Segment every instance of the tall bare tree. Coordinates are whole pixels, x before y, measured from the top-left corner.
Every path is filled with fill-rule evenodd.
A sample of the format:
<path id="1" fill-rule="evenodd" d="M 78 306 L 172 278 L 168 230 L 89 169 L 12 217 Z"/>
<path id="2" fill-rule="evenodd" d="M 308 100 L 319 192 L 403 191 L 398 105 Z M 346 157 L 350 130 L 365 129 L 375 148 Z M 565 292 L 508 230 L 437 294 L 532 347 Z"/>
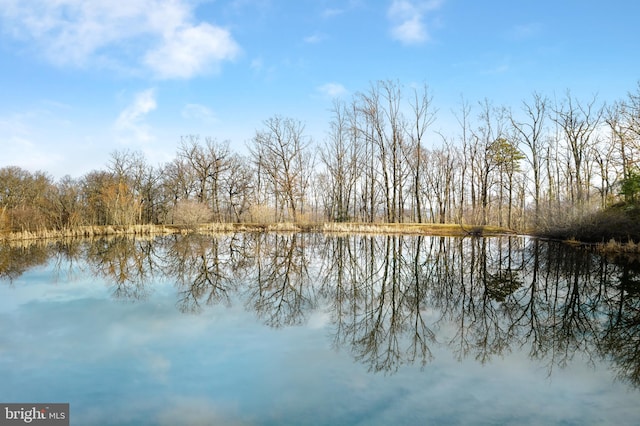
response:
<path id="1" fill-rule="evenodd" d="M 413 159 L 413 171 L 412 175 L 413 179 L 413 194 L 415 205 L 416 222 L 423 222 L 422 211 L 422 191 L 420 183 L 421 181 L 420 177 L 423 172 L 423 165 L 421 161 L 425 133 L 428 128 L 435 120 L 436 109 L 433 106 L 433 100 L 427 85 L 424 85 L 420 93 L 416 88 L 413 92 L 413 97 L 410 102 L 412 118 L 409 134 L 412 146 L 410 152 L 410 160 Z"/>
<path id="2" fill-rule="evenodd" d="M 517 119 L 512 112 L 510 115 L 510 121 L 517 140 L 526 147 L 525 153 L 527 162 L 530 164 L 533 175 L 533 198 L 535 211 L 534 220 L 534 224 L 538 223 L 540 212 L 544 150 L 545 135 L 544 134 L 546 113 L 548 102 L 547 98 L 534 91 L 531 102 L 523 101 L 521 110 L 524 114 L 523 119 Z"/>
<path id="3" fill-rule="evenodd" d="M 567 169 L 570 179 L 574 181 L 575 199 L 578 206 L 582 206 L 589 196 L 589 188 L 588 163 L 591 159 L 587 157 L 591 147 L 596 141 L 594 133 L 600 124 L 604 109 L 596 104 L 597 100 L 595 96 L 587 102 L 577 101 L 568 91 L 565 98 L 559 109 L 555 110 L 552 119 L 559 125 L 567 145 L 569 157 L 573 170 Z"/>
<path id="4" fill-rule="evenodd" d="M 351 120 L 349 116 L 352 111 L 342 102 L 335 101 L 333 107 L 333 118 L 330 124 L 330 132 L 320 153 L 320 159 L 326 170 L 329 180 L 327 188 L 331 196 L 326 200 L 330 204 L 327 209 L 331 219 L 339 222 L 351 220 L 355 216 L 353 203 L 355 199 L 356 184 L 361 172 L 360 168 L 362 159 L 362 146 L 359 142 L 358 134 L 350 126 Z"/>
<path id="5" fill-rule="evenodd" d="M 183 137 L 180 147 L 178 155 L 188 163 L 196 179 L 197 185 L 197 200 L 208 205 L 212 208 L 216 220 L 220 221 L 222 217 L 220 207 L 222 196 L 221 182 L 225 179 L 225 174 L 229 172 L 230 168 L 229 161 L 230 154 L 229 143 L 225 141 L 221 143 L 214 139 L 209 137 L 205 138 L 205 143 L 201 145 L 199 136 L 191 136 Z"/>
<path id="6" fill-rule="evenodd" d="M 304 208 L 304 203 L 313 164 L 310 148 L 311 140 L 305 135 L 303 124 L 295 119 L 278 116 L 267 119 L 264 123 L 265 128 L 261 131 L 257 131 L 253 139 L 250 148 L 251 155 L 260 177 L 266 179 L 272 189 L 277 211 L 279 207 L 283 218 L 285 210 L 293 220 L 297 221 Z"/>
<path id="7" fill-rule="evenodd" d="M 400 85 L 391 81 L 379 81 L 370 86 L 369 92 L 358 94 L 358 109 L 364 122 L 357 126 L 362 136 L 366 138 L 371 157 L 370 167 L 372 171 L 377 165 L 381 178 L 382 192 L 384 196 L 385 217 L 388 222 L 398 222 L 403 220 L 405 206 L 406 178 L 409 173 L 407 161 L 406 122 L 401 110 L 402 95 Z M 370 180 L 373 187 L 373 172 Z M 371 197 L 376 189 L 371 188 Z M 374 203 L 372 198 L 372 207 Z"/>
<path id="8" fill-rule="evenodd" d="M 472 132 L 473 144 L 473 148 L 475 160 L 471 165 L 478 180 L 480 204 L 481 204 L 481 224 L 484 225 L 488 223 L 491 197 L 491 190 L 495 183 L 495 171 L 499 168 L 499 163 L 495 154 L 496 150 L 496 146 L 505 136 L 505 109 L 494 107 L 486 98 L 480 105 L 481 109 L 479 117 L 479 126 L 476 130 Z"/>

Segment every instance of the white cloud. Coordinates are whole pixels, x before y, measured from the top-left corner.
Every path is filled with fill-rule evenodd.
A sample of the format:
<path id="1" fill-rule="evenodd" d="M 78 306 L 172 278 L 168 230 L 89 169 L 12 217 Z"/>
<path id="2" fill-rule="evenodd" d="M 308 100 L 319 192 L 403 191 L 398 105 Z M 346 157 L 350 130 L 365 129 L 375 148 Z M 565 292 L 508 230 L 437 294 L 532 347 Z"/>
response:
<path id="1" fill-rule="evenodd" d="M 126 67 L 136 69 L 142 66 L 161 78 L 187 78 L 218 67 L 221 61 L 234 59 L 240 49 L 227 30 L 207 23 L 195 23 L 193 17 L 194 2 L 186 0 L 130 0 L 115 4 L 110 0 L 28 0 L 0 0 L 0 18 L 4 31 L 16 38 L 33 43 L 48 61 L 60 66 L 106 66 L 112 68 Z M 138 58 L 144 58 L 140 64 Z"/>
<path id="2" fill-rule="evenodd" d="M 393 38 L 405 44 L 420 44 L 431 40 L 426 21 L 427 14 L 441 7 L 442 0 L 393 0 L 388 10 L 388 16 L 392 24 L 391 33 Z"/>
<path id="3" fill-rule="evenodd" d="M 409 19 L 404 21 L 392 29 L 392 35 L 397 39 L 407 44 L 415 44 L 424 42 L 429 38 L 421 18 L 417 16 L 414 16 Z"/>
<path id="4" fill-rule="evenodd" d="M 318 87 L 318 91 L 327 96 L 333 98 L 339 97 L 347 93 L 346 89 L 343 85 L 338 83 L 330 82 Z"/>
<path id="5" fill-rule="evenodd" d="M 240 50 L 228 31 L 206 24 L 200 25 L 179 30 L 165 38 L 165 42 L 158 48 L 147 53 L 144 62 L 161 78 L 189 78 L 194 75 L 201 74 L 213 66 L 217 72 L 218 64 L 227 59 L 233 59 Z"/>
<path id="6" fill-rule="evenodd" d="M 150 112 L 156 109 L 157 106 L 154 89 L 148 89 L 137 94 L 131 104 L 122 111 L 115 122 L 114 127 L 118 135 L 119 140 L 124 143 L 148 143 L 154 139 L 149 126 L 144 120 L 144 117 Z"/>

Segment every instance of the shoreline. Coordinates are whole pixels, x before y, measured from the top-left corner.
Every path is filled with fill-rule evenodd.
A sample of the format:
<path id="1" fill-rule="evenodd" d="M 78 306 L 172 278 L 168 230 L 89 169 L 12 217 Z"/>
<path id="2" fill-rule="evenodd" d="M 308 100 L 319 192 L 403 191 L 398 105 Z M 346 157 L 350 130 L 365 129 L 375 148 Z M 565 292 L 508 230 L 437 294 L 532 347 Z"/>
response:
<path id="1" fill-rule="evenodd" d="M 456 237 L 525 235 L 578 247 L 593 249 L 602 254 L 640 254 L 640 244 L 631 240 L 624 242 L 611 239 L 607 242 L 596 242 L 582 241 L 575 237 L 561 238 L 541 232 L 518 231 L 491 225 L 490 226 L 430 223 L 363 223 L 355 222 L 303 223 L 281 222 L 279 223 L 207 223 L 196 226 L 176 225 L 133 225 L 127 226 L 97 225 L 58 230 L 20 231 L 0 234 L 0 243 L 106 237 L 111 236 L 123 236 L 152 237 L 160 235 L 182 235 L 193 234 L 210 235 L 239 232 L 300 232 L 304 233 L 313 232 L 328 234 L 353 235 L 412 235 Z"/>
<path id="2" fill-rule="evenodd" d="M 485 226 L 473 225 L 418 223 L 359 223 L 355 222 L 337 223 L 304 223 L 283 222 L 279 223 L 207 223 L 196 226 L 170 225 L 139 225 L 121 226 L 107 225 L 83 226 L 75 228 L 56 230 L 18 231 L 0 234 L 0 241 L 50 240 L 72 238 L 89 238 L 107 236 L 129 235 L 136 236 L 148 236 L 198 233 L 204 235 L 235 232 L 312 232 L 342 234 L 420 235 L 439 236 L 484 236 L 517 235 L 517 231 L 490 225 Z"/>

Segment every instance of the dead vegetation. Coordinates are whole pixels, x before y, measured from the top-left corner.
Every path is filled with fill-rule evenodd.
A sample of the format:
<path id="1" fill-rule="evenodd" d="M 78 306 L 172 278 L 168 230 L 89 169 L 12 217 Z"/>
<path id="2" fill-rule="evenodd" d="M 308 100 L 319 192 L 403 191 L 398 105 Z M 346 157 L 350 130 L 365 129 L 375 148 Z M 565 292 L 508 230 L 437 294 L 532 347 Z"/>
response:
<path id="1" fill-rule="evenodd" d="M 141 225 L 119 226 L 83 226 L 72 229 L 24 231 L 11 232 L 0 234 L 0 240 L 9 241 L 36 240 L 75 238 L 87 238 L 117 235 L 150 236 L 160 235 L 197 233 L 206 235 L 239 232 L 318 232 L 336 234 L 391 234 L 414 235 L 461 236 L 486 236 L 508 234 L 512 235 L 513 231 L 494 226 L 476 226 L 453 224 L 395 223 L 330 223 L 308 222 L 281 222 L 277 223 L 209 223 L 194 225 Z"/>
<path id="2" fill-rule="evenodd" d="M 31 231 L 17 231 L 0 234 L 0 240 L 8 241 L 57 239 L 74 238 L 87 238 L 103 236 L 120 235 L 150 236 L 177 233 L 181 230 L 179 227 L 173 227 L 162 225 L 142 225 L 114 226 L 111 225 L 107 226 L 82 226 L 75 228 L 67 228 L 58 230 L 42 229 Z"/>
<path id="3" fill-rule="evenodd" d="M 578 219 L 554 226 L 537 232 L 539 236 L 560 240 L 572 245 L 593 245 L 602 253 L 640 253 L 640 205 L 621 202 L 606 209 L 595 212 Z"/>

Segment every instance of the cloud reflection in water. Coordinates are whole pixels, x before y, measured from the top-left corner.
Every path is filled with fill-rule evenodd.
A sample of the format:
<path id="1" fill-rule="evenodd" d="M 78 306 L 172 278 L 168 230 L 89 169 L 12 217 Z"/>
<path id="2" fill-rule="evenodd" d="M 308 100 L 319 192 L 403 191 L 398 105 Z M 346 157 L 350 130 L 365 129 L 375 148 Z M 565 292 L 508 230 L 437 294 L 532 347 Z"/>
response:
<path id="1" fill-rule="evenodd" d="M 0 392 L 9 400 L 70 400 L 74 421 L 98 425 L 108 419 L 114 424 L 169 424 L 184 415 L 190 423 L 220 421 L 226 424 L 413 424 L 427 421 L 438 424 L 501 423 L 523 424 L 625 422 L 637 417 L 639 356 L 627 342 L 638 335 L 640 300 L 633 284 L 639 275 L 633 265 L 614 264 L 600 257 L 525 238 L 450 238 L 379 236 L 328 237 L 311 234 L 242 234 L 217 237 L 167 237 L 152 241 L 107 238 L 96 243 L 74 242 L 77 247 L 1 248 L 0 255 L 14 259 L 10 271 L 0 271 L 0 318 L 7 326 L 0 339 Z"/>

